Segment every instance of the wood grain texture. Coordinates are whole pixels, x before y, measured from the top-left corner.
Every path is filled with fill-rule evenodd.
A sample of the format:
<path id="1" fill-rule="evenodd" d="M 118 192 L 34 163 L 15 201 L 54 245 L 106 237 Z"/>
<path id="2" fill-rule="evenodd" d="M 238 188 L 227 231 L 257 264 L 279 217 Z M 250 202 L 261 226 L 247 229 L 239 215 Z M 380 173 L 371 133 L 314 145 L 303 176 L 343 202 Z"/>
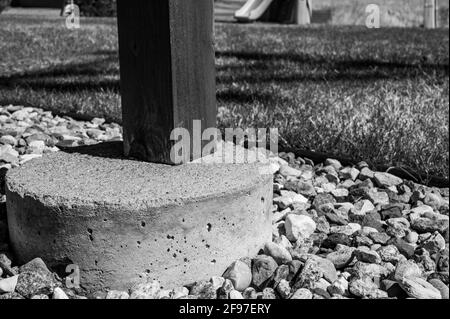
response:
<path id="1" fill-rule="evenodd" d="M 214 127 L 216 123 L 215 78 L 213 35 L 213 0 L 136 0 L 132 1 L 118 0 L 118 14 L 122 103 L 125 155 L 146 161 L 159 163 L 172 164 L 170 157 L 170 150 L 173 144 L 170 140 L 170 132 L 177 127 L 183 127 L 191 131 L 193 120 L 201 120 L 203 128 Z"/>

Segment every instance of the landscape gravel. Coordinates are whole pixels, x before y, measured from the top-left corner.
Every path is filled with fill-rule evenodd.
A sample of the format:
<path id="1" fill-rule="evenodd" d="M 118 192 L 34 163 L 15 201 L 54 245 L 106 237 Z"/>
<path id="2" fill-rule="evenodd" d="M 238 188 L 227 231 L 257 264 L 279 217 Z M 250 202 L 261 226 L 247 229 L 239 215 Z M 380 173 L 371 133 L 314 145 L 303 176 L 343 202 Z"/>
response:
<path id="1" fill-rule="evenodd" d="M 372 171 L 365 162 L 346 167 L 333 158 L 321 163 L 313 163 L 310 159 L 296 157 L 293 153 L 280 153 L 275 161 L 273 213 L 273 240 L 265 245 L 258 256 L 246 256 L 230 263 L 230 267 L 222 274 L 180 287 L 162 288 L 157 281 L 139 284 L 128 291 L 103 291 L 87 294 L 81 289 L 70 289 L 65 286 L 66 280 L 47 268 L 43 259 L 37 258 L 24 265 L 16 265 L 9 249 L 4 178 L 7 171 L 51 152 L 58 152 L 62 148 L 122 140 L 122 127 L 101 119 L 78 121 L 66 116 L 61 117 L 37 108 L 14 106 L 0 107 L 0 299 L 257 299 L 383 299 L 388 298 L 449 299 L 449 189 L 429 187 L 405 180 L 386 172 Z"/>

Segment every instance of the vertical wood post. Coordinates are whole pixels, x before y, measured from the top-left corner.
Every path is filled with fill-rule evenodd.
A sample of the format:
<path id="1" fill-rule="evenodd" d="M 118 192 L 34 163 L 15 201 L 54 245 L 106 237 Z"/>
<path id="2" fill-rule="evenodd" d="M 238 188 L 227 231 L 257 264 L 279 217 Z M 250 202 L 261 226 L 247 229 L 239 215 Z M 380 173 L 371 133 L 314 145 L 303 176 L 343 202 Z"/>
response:
<path id="1" fill-rule="evenodd" d="M 141 160 L 159 163 L 171 164 L 170 153 L 173 142 L 169 139 L 173 128 L 187 128 L 192 134 L 193 120 L 201 120 L 203 129 L 216 126 L 215 74 L 213 34 L 213 0 L 118 0 L 118 15 L 120 66 L 125 155 Z"/>
<path id="2" fill-rule="evenodd" d="M 424 11 L 424 24 L 425 28 L 429 29 L 433 29 L 436 28 L 437 24 L 437 9 L 436 0 L 425 0 Z"/>

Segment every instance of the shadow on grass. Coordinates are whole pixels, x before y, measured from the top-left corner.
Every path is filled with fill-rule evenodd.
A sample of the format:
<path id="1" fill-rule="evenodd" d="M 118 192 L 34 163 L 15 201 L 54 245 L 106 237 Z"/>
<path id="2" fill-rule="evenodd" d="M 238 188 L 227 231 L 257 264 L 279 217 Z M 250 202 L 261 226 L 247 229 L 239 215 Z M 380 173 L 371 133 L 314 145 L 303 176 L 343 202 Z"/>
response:
<path id="1" fill-rule="evenodd" d="M 118 61 L 118 56 L 116 51 L 98 51 L 92 55 L 101 55 L 101 58 L 95 58 L 88 61 L 53 66 L 43 69 L 22 72 L 6 76 L 0 76 L 0 91 L 2 87 L 11 88 L 20 87 L 35 90 L 41 90 L 48 91 L 48 95 L 54 92 L 60 92 L 67 93 L 81 91 L 90 91 L 109 90 L 115 92 L 120 92 L 120 87 Z"/>
<path id="2" fill-rule="evenodd" d="M 282 53 L 243 52 L 235 51 L 218 51 L 215 58 L 234 59 L 238 60 L 218 67 L 217 84 L 226 84 L 244 82 L 252 84 L 271 82 L 289 83 L 296 82 L 371 81 L 391 79 L 412 78 L 419 74 L 435 72 L 448 76 L 449 64 L 386 62 L 366 59 L 356 60 L 331 60 L 323 57 L 304 54 Z M 8 76 L 0 76 L 0 87 L 14 88 L 19 87 L 52 92 L 64 92 L 109 90 L 115 92 L 120 92 L 118 57 L 117 51 L 111 50 L 95 51 L 92 55 L 102 57 L 93 59 L 89 61 L 53 66 L 45 69 L 18 73 Z M 229 95 L 230 100 L 238 100 L 242 98 L 247 101 L 258 100 L 258 96 L 235 96 Z M 263 91 L 262 98 L 266 101 L 266 95 Z M 279 72 L 285 68 L 287 72 Z M 293 63 L 295 67 L 291 68 Z"/>
<path id="3" fill-rule="evenodd" d="M 303 82 L 336 82 L 349 81 L 370 82 L 380 80 L 415 78 L 419 75 L 438 72 L 445 76 L 449 76 L 449 64 L 431 63 L 424 61 L 416 63 L 386 62 L 369 59 L 341 60 L 332 60 L 326 57 L 314 56 L 304 54 L 280 53 L 242 52 L 236 51 L 220 51 L 216 53 L 216 58 L 235 59 L 239 62 L 245 62 L 219 66 L 218 83 L 228 84 L 227 83 L 243 81 L 251 83 L 278 82 L 282 83 Z"/>

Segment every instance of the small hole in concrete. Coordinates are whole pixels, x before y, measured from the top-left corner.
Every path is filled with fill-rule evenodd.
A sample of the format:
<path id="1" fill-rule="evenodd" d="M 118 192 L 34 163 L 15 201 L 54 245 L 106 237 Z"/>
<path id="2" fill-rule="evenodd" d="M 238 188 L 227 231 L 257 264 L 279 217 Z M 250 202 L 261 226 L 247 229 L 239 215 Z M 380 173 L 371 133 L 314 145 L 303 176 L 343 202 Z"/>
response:
<path id="1" fill-rule="evenodd" d="M 212 264 L 216 264 L 217 262 L 215 259 L 211 261 Z"/>
<path id="2" fill-rule="evenodd" d="M 213 224 L 209 223 L 208 222 L 207 227 L 208 232 L 211 232 L 212 226 L 212 225 Z"/>
<path id="3" fill-rule="evenodd" d="M 210 245 L 208 244 L 206 244 L 206 248 L 209 249 L 210 249 Z"/>
<path id="4" fill-rule="evenodd" d="M 106 222 L 109 220 L 105 219 L 102 221 Z"/>
<path id="5" fill-rule="evenodd" d="M 264 203 L 265 203 L 265 198 L 263 197 L 261 197 L 261 202 Z"/>
<path id="6" fill-rule="evenodd" d="M 146 227 L 146 224 L 143 220 L 141 223 L 141 227 Z"/>
<path id="7" fill-rule="evenodd" d="M 177 254 L 174 253 L 173 256 L 175 258 L 177 258 Z"/>
<path id="8" fill-rule="evenodd" d="M 141 242 L 139 241 L 137 241 L 137 245 L 140 246 L 141 244 Z"/>
<path id="9" fill-rule="evenodd" d="M 94 241 L 93 234 L 93 230 L 92 229 L 88 229 L 89 237 L 90 241 Z"/>

